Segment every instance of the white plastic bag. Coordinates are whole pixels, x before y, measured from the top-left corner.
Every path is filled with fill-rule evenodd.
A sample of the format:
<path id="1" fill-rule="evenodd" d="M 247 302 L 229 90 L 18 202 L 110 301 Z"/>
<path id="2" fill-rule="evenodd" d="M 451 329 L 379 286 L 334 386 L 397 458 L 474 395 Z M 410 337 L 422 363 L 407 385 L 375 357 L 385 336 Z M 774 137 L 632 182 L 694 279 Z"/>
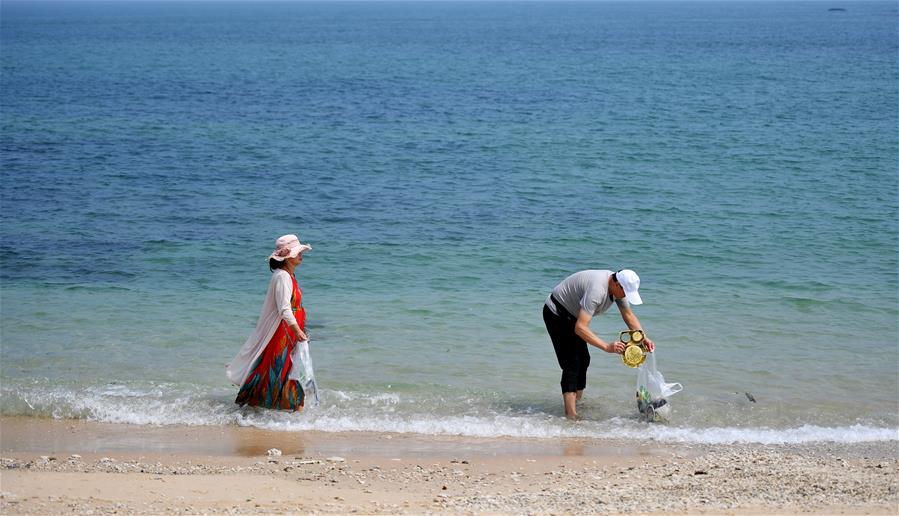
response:
<path id="1" fill-rule="evenodd" d="M 656 353 L 648 353 L 648 360 L 639 367 L 637 373 L 637 387 L 636 391 L 637 407 L 642 417 L 649 421 L 665 421 L 671 413 L 667 398 L 681 391 L 684 387 L 679 383 L 666 383 L 660 371 L 657 370 L 655 357 Z"/>
<path id="2" fill-rule="evenodd" d="M 311 357 L 309 350 L 309 341 L 299 341 L 295 346 L 291 356 L 292 362 L 292 368 L 288 375 L 289 379 L 298 381 L 304 392 L 305 397 L 307 404 L 311 399 L 314 403 L 313 406 L 317 406 L 320 403 L 316 385 Z"/>

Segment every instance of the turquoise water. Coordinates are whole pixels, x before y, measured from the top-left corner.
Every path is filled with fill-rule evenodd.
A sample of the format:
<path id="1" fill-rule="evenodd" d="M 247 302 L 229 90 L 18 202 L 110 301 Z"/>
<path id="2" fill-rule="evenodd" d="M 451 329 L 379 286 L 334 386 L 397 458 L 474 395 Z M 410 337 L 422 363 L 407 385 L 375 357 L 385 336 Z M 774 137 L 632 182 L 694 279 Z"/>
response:
<path id="1" fill-rule="evenodd" d="M 183 3 L 3 2 L 0 6 L 0 155 L 2 170 L 0 266 L 0 413 L 147 424 L 250 425 L 287 430 L 364 430 L 494 436 L 641 436 L 687 442 L 777 442 L 899 440 L 899 178 L 896 6 L 890 2 L 382 3 Z M 667 426 L 638 422 L 633 395 L 635 373 L 614 356 L 594 351 L 580 423 L 562 419 L 558 366 L 541 319 L 542 301 L 556 282 L 577 269 L 628 267 L 641 274 L 644 304 L 635 310 L 658 348 L 657 361 L 667 380 L 684 383 Z M 277 235 L 295 233 L 315 246 L 299 270 L 323 405 L 300 415 L 238 409 L 222 369 L 253 329 L 268 281 L 266 258 Z M 608 340 L 625 327 L 614 310 L 594 320 L 593 329 Z"/>

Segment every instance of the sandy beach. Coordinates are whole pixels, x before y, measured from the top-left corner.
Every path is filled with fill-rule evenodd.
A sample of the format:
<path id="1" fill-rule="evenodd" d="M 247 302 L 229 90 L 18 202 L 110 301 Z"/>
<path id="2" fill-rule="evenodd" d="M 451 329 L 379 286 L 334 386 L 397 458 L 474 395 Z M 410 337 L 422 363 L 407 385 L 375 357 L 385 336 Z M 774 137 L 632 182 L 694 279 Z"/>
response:
<path id="1" fill-rule="evenodd" d="M 899 508 L 899 453 L 896 442 L 775 446 L 737 445 L 701 446 L 624 442 L 614 440 L 473 438 L 367 433 L 287 433 L 235 427 L 156 427 L 28 418 L 0 419 L 2 459 L 0 470 L 0 508 L 3 514 L 94 514 L 419 513 L 558 514 L 617 513 L 808 513 L 895 514 Z"/>

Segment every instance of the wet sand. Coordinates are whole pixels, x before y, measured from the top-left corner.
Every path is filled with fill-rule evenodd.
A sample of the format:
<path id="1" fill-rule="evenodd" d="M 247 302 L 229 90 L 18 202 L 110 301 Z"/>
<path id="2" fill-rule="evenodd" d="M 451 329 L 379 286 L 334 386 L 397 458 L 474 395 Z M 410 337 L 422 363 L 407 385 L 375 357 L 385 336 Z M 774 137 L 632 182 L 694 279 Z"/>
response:
<path id="1" fill-rule="evenodd" d="M 4 514 L 108 514 L 403 513 L 486 514 L 563 513 L 810 513 L 895 514 L 899 511 L 899 443 L 787 445 L 779 446 L 743 445 L 696 446 L 650 442 L 585 439 L 539 439 L 473 438 L 374 433 L 287 433 L 235 427 L 157 427 L 29 418 L 0 418 L 0 511 Z"/>

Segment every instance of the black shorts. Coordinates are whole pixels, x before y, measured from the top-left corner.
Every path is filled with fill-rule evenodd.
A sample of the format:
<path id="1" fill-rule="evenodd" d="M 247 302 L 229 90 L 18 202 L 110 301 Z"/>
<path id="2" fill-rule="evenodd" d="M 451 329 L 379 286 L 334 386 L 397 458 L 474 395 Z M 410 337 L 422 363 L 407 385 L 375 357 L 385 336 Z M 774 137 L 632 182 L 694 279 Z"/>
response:
<path id="1" fill-rule="evenodd" d="M 577 318 L 573 316 L 559 303 L 553 300 L 559 315 L 553 313 L 548 306 L 544 305 L 543 316 L 546 327 L 552 341 L 562 374 L 560 385 L 563 393 L 584 390 L 586 383 L 586 375 L 590 362 L 590 357 L 586 342 L 575 333 L 574 329 Z"/>

